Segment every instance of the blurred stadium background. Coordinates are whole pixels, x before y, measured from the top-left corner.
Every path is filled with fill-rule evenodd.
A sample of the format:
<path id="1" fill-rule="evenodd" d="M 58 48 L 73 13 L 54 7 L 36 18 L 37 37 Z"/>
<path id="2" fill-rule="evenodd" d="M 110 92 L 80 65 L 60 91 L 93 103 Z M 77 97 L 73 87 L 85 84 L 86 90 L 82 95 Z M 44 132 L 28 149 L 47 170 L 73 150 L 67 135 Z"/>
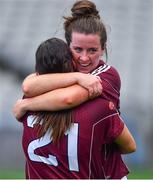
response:
<path id="1" fill-rule="evenodd" d="M 126 1 L 120 0 L 93 0 L 96 4 L 107 27 L 108 35 L 108 63 L 116 67 L 120 74 L 122 82 L 121 97 L 121 111 L 125 121 L 135 137 L 137 144 L 137 152 L 126 156 L 125 159 L 130 168 L 136 167 L 141 169 L 146 168 L 153 168 L 153 133 L 152 129 L 153 125 L 153 53 L 153 0 L 130 0 Z M 25 76 L 34 71 L 35 51 L 40 43 L 50 37 L 54 36 L 64 38 L 63 33 L 63 21 L 62 16 L 69 14 L 69 10 L 75 1 L 71 0 L 0 0 L 0 81 L 1 85 L 0 92 L 0 170 L 9 169 L 24 169 L 24 158 L 21 145 L 22 129 L 22 124 L 18 123 L 14 118 L 11 111 L 13 104 L 17 99 L 22 97 L 21 84 Z"/>

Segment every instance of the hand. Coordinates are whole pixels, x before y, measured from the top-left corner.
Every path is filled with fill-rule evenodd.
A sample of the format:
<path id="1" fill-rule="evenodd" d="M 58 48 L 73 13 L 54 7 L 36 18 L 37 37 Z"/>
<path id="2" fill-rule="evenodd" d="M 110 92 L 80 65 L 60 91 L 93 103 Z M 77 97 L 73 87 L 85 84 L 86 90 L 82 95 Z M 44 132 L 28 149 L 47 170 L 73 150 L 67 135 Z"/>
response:
<path id="1" fill-rule="evenodd" d="M 78 84 L 87 89 L 89 93 L 89 98 L 92 99 L 102 94 L 102 81 L 99 76 L 91 75 L 92 74 L 87 74 L 79 73 L 78 80 Z"/>
<path id="2" fill-rule="evenodd" d="M 14 105 L 12 110 L 13 114 L 18 121 L 22 121 L 20 119 L 26 112 L 25 108 L 24 107 L 24 99 L 21 99 L 17 100 L 17 101 Z"/>

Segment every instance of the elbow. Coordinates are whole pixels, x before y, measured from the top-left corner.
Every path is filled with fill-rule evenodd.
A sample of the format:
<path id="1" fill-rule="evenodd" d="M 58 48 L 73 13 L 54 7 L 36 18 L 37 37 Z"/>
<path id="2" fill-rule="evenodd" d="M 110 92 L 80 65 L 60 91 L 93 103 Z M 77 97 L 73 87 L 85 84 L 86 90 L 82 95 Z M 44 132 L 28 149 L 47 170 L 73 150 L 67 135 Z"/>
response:
<path id="1" fill-rule="evenodd" d="M 76 100 L 72 99 L 74 98 L 70 96 L 65 96 L 67 95 L 63 96 L 61 104 L 64 108 L 69 109 L 77 105 Z"/>
<path id="2" fill-rule="evenodd" d="M 132 153 L 136 151 L 136 143 L 134 139 L 132 137 L 132 139 L 128 146 L 127 145 L 129 153 Z"/>
<path id="3" fill-rule="evenodd" d="M 31 97 L 30 94 L 30 89 L 28 85 L 24 83 L 22 84 L 22 88 L 23 94 L 27 97 Z"/>
<path id="4" fill-rule="evenodd" d="M 136 151 L 137 147 L 136 148 L 136 143 L 134 141 L 130 148 L 130 153 L 132 153 Z"/>
<path id="5" fill-rule="evenodd" d="M 126 146 L 126 147 L 123 151 L 122 153 L 125 154 L 134 153 L 136 150 L 136 145 L 135 141 L 133 142 Z"/>
<path id="6" fill-rule="evenodd" d="M 73 98 L 69 97 L 64 97 L 64 101 L 63 99 L 65 105 L 68 107 L 73 107 L 74 105 L 74 103 Z"/>

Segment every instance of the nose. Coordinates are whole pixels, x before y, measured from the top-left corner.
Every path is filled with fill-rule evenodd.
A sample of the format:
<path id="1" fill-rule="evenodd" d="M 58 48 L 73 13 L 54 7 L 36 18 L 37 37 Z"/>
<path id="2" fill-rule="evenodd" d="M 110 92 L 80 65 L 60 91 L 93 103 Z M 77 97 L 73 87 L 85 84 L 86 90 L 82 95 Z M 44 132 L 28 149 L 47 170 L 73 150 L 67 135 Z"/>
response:
<path id="1" fill-rule="evenodd" d="M 82 53 L 80 57 L 81 60 L 84 61 L 88 61 L 89 59 L 88 53 L 86 51 L 82 52 Z"/>

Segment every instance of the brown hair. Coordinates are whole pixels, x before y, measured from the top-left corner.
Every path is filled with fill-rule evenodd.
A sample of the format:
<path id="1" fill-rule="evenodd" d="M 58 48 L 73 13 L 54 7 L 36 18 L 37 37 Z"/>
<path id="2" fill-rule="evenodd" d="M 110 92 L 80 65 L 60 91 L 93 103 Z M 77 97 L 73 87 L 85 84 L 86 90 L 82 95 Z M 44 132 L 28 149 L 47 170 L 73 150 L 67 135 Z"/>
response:
<path id="1" fill-rule="evenodd" d="M 72 55 L 70 49 L 66 43 L 62 40 L 57 38 L 51 38 L 40 44 L 36 52 L 36 63 L 35 67 L 36 71 L 38 74 L 57 73 L 72 72 L 73 70 L 72 59 Z M 52 112 L 48 111 L 44 111 L 36 112 L 34 122 L 36 119 L 36 125 L 34 126 L 38 128 L 38 136 L 39 138 L 45 135 L 46 132 L 49 131 L 51 132 L 51 137 L 53 142 L 55 142 L 59 141 L 61 137 L 63 137 L 65 132 L 71 127 L 72 121 L 72 115 L 71 110 L 64 110 L 62 111 Z"/>
<path id="2" fill-rule="evenodd" d="M 67 109 L 68 110 L 55 111 L 57 112 L 44 111 L 35 113 L 35 119 L 33 120 L 36 120 L 35 127 L 37 127 L 38 131 L 38 137 L 40 138 L 45 135 L 45 134 L 48 130 L 51 134 L 50 138 L 51 138 L 53 143 L 57 143 L 64 135 L 64 134 L 71 126 L 73 121 L 72 120 L 72 115 L 71 110 Z M 40 123 L 40 127 L 39 125 Z"/>
<path id="3" fill-rule="evenodd" d="M 101 20 L 100 17 L 99 12 L 96 7 L 96 6 L 93 2 L 86 0 L 80 0 L 82 1 L 77 1 L 73 6 L 71 10 L 71 16 L 67 17 L 64 17 L 65 21 L 64 24 L 65 34 L 65 38 L 68 44 L 69 45 L 70 45 L 72 37 L 72 32 L 77 32 L 87 34 L 99 34 L 100 38 L 101 46 L 102 49 L 105 49 L 106 57 L 107 55 L 107 51 L 106 47 L 107 35 L 105 26 Z"/>

